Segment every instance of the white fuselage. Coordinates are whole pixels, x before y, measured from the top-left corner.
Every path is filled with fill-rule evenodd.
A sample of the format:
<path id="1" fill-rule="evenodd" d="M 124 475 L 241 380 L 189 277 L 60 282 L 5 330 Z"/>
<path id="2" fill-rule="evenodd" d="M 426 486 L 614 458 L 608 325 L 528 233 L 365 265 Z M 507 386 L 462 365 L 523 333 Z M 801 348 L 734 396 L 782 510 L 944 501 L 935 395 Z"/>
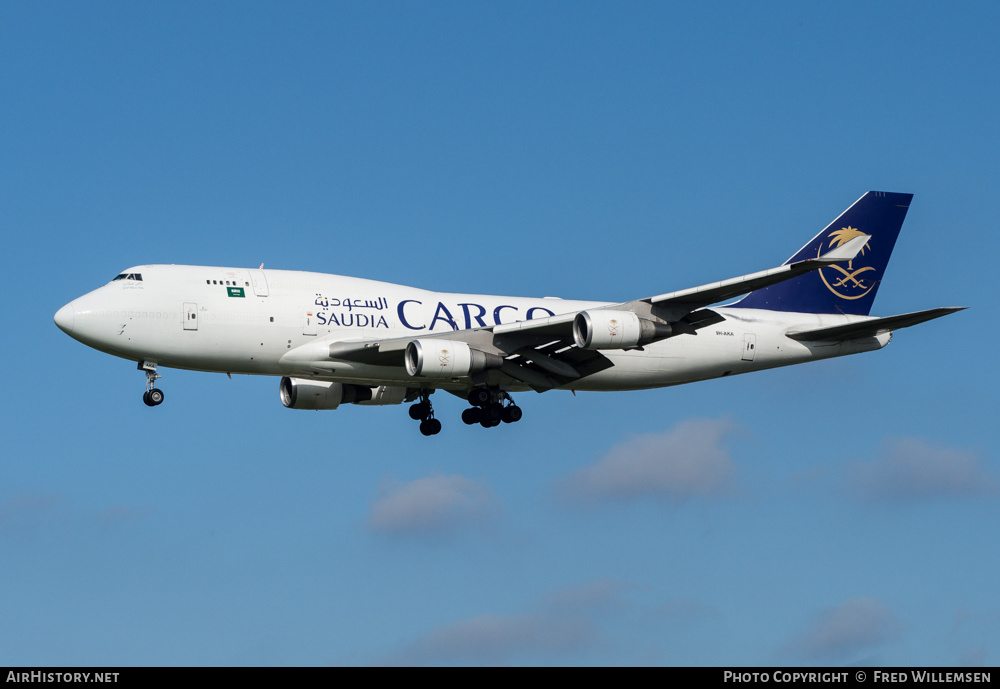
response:
<path id="1" fill-rule="evenodd" d="M 423 380 L 409 376 L 403 368 L 334 361 L 323 373 L 304 364 L 312 342 L 328 349 L 328 343 L 402 338 L 489 327 L 606 306 L 604 302 L 441 293 L 376 281 L 310 272 L 165 265 L 145 265 L 129 269 L 122 275 L 141 275 L 141 279 L 118 279 L 69 303 L 57 315 L 56 322 L 77 340 L 111 355 L 161 366 L 215 372 L 304 377 L 372 385 L 423 386 L 460 390 L 472 386 L 468 380 Z M 667 386 L 877 349 L 888 343 L 891 334 L 833 343 L 800 342 L 785 336 L 790 329 L 827 327 L 868 319 L 856 316 L 804 314 L 729 307 L 713 307 L 725 320 L 691 334 L 678 335 L 635 350 L 601 350 L 615 365 L 562 386 L 574 390 L 625 390 Z M 526 389 L 516 383 L 509 389 Z"/>

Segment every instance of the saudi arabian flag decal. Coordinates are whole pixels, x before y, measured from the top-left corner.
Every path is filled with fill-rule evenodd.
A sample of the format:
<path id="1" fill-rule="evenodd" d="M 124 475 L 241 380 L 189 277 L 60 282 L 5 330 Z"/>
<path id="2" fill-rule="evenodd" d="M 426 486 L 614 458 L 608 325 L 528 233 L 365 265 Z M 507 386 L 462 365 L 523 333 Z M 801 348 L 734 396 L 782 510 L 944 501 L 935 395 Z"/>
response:
<path id="1" fill-rule="evenodd" d="M 235 297 L 244 298 L 245 296 L 244 292 L 244 288 L 234 287 L 228 287 L 228 297 Z"/>

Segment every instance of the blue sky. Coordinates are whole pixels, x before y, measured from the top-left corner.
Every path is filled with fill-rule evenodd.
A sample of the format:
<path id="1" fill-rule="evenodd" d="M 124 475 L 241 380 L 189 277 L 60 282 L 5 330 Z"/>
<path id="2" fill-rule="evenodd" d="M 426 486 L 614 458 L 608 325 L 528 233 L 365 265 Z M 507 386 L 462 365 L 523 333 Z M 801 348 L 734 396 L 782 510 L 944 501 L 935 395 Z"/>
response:
<path id="1" fill-rule="evenodd" d="M 995 267 L 995 191 L 999 185 L 997 4 L 605 3 L 6 3 L 0 7 L 0 197 L 8 286 L 0 474 L 0 665 L 253 664 L 996 664 L 1000 658 L 998 403 Z M 290 411 L 279 405 L 277 380 L 164 370 L 165 405 L 151 410 L 140 402 L 144 379 L 132 364 L 84 348 L 51 323 L 56 309 L 134 264 L 179 263 L 314 270 L 453 291 L 620 301 L 670 291 L 778 265 L 869 188 L 916 194 L 873 310 L 877 316 L 958 304 L 971 310 L 901 332 L 881 352 L 676 388 L 632 393 L 522 394 L 523 422 L 490 430 L 462 425 L 460 400 L 436 399 L 444 432 L 424 439 L 401 407 Z"/>

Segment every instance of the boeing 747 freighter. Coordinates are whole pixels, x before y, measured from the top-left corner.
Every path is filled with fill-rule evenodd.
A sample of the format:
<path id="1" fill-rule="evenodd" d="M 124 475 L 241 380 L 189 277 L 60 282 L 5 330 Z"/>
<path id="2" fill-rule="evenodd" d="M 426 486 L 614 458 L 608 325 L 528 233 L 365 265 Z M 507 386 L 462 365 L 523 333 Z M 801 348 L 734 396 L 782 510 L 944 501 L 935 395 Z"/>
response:
<path id="1" fill-rule="evenodd" d="M 379 405 L 410 403 L 409 413 L 426 436 L 442 430 L 429 396 L 442 389 L 469 401 L 461 420 L 486 427 L 518 421 L 523 414 L 510 395 L 528 390 L 616 391 L 664 387 L 879 349 L 889 343 L 893 331 L 958 311 L 962 307 L 946 307 L 880 318 L 868 315 L 913 195 L 909 194 L 869 191 L 779 267 L 697 287 L 616 303 L 442 293 L 358 278 L 296 271 L 147 264 L 126 269 L 105 285 L 65 305 L 55 315 L 55 324 L 70 336 L 95 349 L 138 363 L 146 378 L 145 404 L 156 407 L 165 397 L 155 385 L 160 367 L 280 377 L 279 392 L 283 406 L 295 409 L 336 409 L 340 404 Z"/>

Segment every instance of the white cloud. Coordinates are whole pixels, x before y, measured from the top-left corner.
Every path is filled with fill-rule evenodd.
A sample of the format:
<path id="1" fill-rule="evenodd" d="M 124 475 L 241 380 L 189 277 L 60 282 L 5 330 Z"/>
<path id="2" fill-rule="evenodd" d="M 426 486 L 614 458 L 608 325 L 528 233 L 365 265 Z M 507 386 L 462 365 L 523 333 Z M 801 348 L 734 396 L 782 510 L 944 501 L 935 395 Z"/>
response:
<path id="1" fill-rule="evenodd" d="M 113 527 L 127 522 L 140 520 L 151 514 L 151 510 L 127 505 L 118 505 L 100 510 L 96 512 L 84 511 L 67 500 L 64 496 L 51 494 L 19 494 L 0 502 L 0 529 L 9 532 L 47 528 L 65 529 L 70 526 L 74 527 L 81 526 L 88 527 L 97 524 L 103 527 Z"/>
<path id="2" fill-rule="evenodd" d="M 459 621 L 433 631 L 413 642 L 393 664 L 475 663 L 497 664 L 510 661 L 518 655 L 527 653 L 560 654 L 592 647 L 597 637 L 592 619 L 564 617 L 546 613 L 511 615 L 482 615 Z"/>
<path id="3" fill-rule="evenodd" d="M 987 652 L 984 646 L 979 645 L 964 647 L 960 655 L 959 665 L 965 667 L 986 667 Z"/>
<path id="4" fill-rule="evenodd" d="M 671 622 L 682 623 L 691 623 L 703 620 L 718 614 L 716 609 L 695 599 L 686 597 L 675 597 L 656 607 L 652 613 L 655 618 Z"/>
<path id="5" fill-rule="evenodd" d="M 404 484 L 394 480 L 386 481 L 381 488 L 381 496 L 372 504 L 368 520 L 369 527 L 376 531 L 399 535 L 428 535 L 452 532 L 459 528 L 480 523 L 498 510 L 497 500 L 487 485 L 459 475 L 422 478 Z"/>
<path id="6" fill-rule="evenodd" d="M 448 624 L 426 633 L 411 643 L 401 652 L 385 660 L 386 664 L 420 665 L 425 664 L 496 664 L 514 662 L 526 657 L 564 657 L 570 653 L 590 650 L 600 644 L 600 635 L 596 621 L 600 613 L 624 607 L 618 593 L 630 587 L 622 582 L 612 579 L 601 579 L 581 586 L 569 587 L 551 593 L 538 602 L 530 612 L 504 615 L 481 614 Z"/>
<path id="7" fill-rule="evenodd" d="M 735 472 L 734 465 L 722 442 L 736 427 L 726 419 L 692 419 L 680 423 L 671 430 L 661 433 L 640 435 L 618 443 L 593 465 L 582 468 L 565 479 L 560 486 L 560 492 L 567 498 L 583 501 L 621 500 L 646 497 L 669 498 L 708 497 L 732 492 Z"/>
<path id="8" fill-rule="evenodd" d="M 846 659 L 853 654 L 871 651 L 898 636 L 900 625 L 890 609 L 879 599 L 860 597 L 849 599 L 838 605 L 824 610 L 817 614 L 803 634 L 786 645 L 785 652 L 817 661 L 834 661 Z"/>
<path id="9" fill-rule="evenodd" d="M 0 502 L 0 533 L 4 534 L 29 531 L 36 529 L 65 517 L 66 503 L 62 496 L 43 494 L 19 494 Z"/>
<path id="10" fill-rule="evenodd" d="M 567 612 L 594 612 L 622 607 L 623 602 L 620 597 L 621 593 L 634 587 L 619 580 L 611 578 L 603 578 L 578 586 L 570 586 L 551 593 L 543 601 L 545 608 Z"/>
<path id="11" fill-rule="evenodd" d="M 61 500 L 59 496 L 44 494 L 20 494 L 9 498 L 0 504 L 0 521 L 14 519 L 25 516 L 39 514 L 48 511 L 58 504 Z"/>
<path id="12" fill-rule="evenodd" d="M 885 442 L 876 460 L 857 464 L 848 469 L 848 484 L 854 495 L 869 500 L 889 499 L 910 500 L 945 497 L 965 497 L 998 494 L 1000 485 L 983 464 L 977 453 L 971 451 L 932 445 L 918 438 L 901 438 Z"/>
<path id="13" fill-rule="evenodd" d="M 105 526 L 112 526 L 117 524 L 137 521 L 146 518 L 151 514 L 151 510 L 125 505 L 117 505 L 104 509 L 97 513 L 98 520 Z"/>

